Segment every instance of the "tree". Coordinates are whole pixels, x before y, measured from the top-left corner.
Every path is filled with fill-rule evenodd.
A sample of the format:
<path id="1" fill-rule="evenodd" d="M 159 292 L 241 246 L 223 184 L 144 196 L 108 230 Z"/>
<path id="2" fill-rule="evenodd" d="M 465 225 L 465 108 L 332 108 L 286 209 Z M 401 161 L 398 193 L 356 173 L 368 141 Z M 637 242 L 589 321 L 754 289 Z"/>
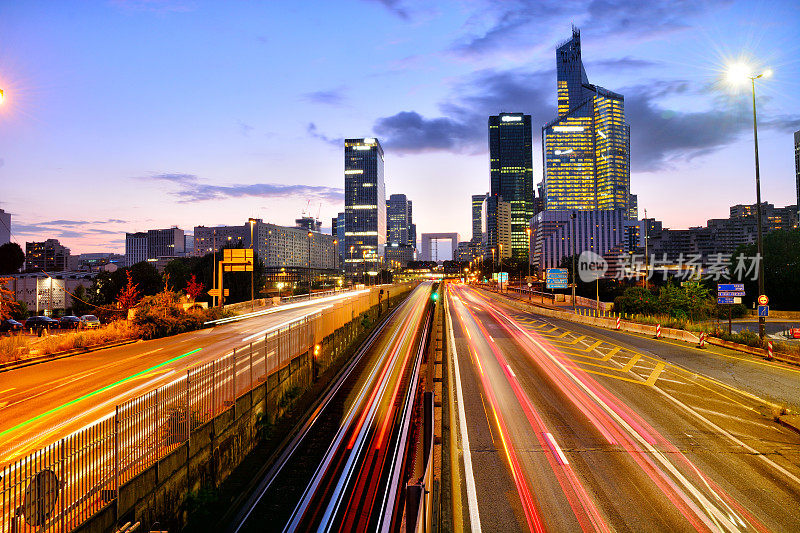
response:
<path id="1" fill-rule="evenodd" d="M 117 297 L 117 303 L 122 309 L 127 310 L 135 306 L 138 301 L 139 301 L 140 297 L 137 284 L 134 283 L 130 270 L 126 270 L 127 280 L 126 286 L 122 289 Z"/>
<path id="2" fill-rule="evenodd" d="M 92 306 L 87 302 L 89 297 L 85 288 L 83 285 L 78 285 L 73 292 L 72 305 L 72 311 L 74 315 L 80 316 L 84 314 L 89 314 L 92 308 Z"/>
<path id="3" fill-rule="evenodd" d="M 197 282 L 195 274 L 191 274 L 190 278 L 186 285 L 186 292 L 189 297 L 194 301 L 203 294 L 205 288 L 203 283 Z"/>
<path id="4" fill-rule="evenodd" d="M 11 317 L 14 310 L 15 299 L 15 293 L 7 287 L 12 278 L 0 278 L 0 321 Z"/>
<path id="5" fill-rule="evenodd" d="M 137 285 L 142 295 L 153 295 L 159 292 L 162 288 L 162 278 L 155 267 L 150 262 L 141 262 L 131 266 L 128 270 L 130 270 L 132 278 Z"/>
<path id="6" fill-rule="evenodd" d="M 0 274 L 10 274 L 17 273 L 23 264 L 25 259 L 25 256 L 20 246 L 17 243 L 9 242 L 0 246 Z"/>

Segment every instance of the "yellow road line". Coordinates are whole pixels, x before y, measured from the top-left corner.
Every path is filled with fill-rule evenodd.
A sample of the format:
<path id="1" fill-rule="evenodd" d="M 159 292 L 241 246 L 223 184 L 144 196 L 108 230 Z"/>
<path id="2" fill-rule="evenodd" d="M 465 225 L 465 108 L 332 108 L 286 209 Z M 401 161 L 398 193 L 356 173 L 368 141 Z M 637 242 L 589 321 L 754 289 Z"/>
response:
<path id="1" fill-rule="evenodd" d="M 644 384 L 650 386 L 654 385 L 656 381 L 665 368 L 667 366 L 663 363 L 657 363 L 653 371 Z"/>
<path id="2" fill-rule="evenodd" d="M 13 387 L 0 391 L 0 394 L 3 394 L 9 392 L 13 390 L 15 390 L 16 387 Z"/>
<path id="3" fill-rule="evenodd" d="M 636 363 L 637 362 L 641 359 L 641 355 L 637 353 L 629 360 L 629 361 L 621 370 L 621 371 L 626 373 L 630 371 Z"/>
<path id="4" fill-rule="evenodd" d="M 607 361 L 613 357 L 616 353 L 620 351 L 621 347 L 619 346 L 614 346 L 604 357 L 599 360 L 603 361 Z"/>
<path id="5" fill-rule="evenodd" d="M 595 343 L 588 347 L 584 349 L 580 349 L 581 351 L 590 352 L 594 350 L 604 342 L 599 340 L 595 342 Z"/>
<path id="6" fill-rule="evenodd" d="M 615 379 L 629 382 L 641 385 L 645 385 L 644 381 L 632 379 L 617 375 L 610 374 L 598 371 L 587 369 L 581 367 L 569 365 L 564 365 L 575 369 L 594 374 L 601 375 Z"/>

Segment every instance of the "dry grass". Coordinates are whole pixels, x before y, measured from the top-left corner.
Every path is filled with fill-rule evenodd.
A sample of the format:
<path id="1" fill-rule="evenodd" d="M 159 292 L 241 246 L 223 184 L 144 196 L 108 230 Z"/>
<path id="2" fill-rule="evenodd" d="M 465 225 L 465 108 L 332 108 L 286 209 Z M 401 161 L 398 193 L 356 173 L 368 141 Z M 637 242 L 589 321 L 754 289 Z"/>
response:
<path id="1" fill-rule="evenodd" d="M 37 356 L 45 355 L 118 342 L 138 337 L 138 327 L 127 321 L 117 321 L 102 327 L 91 330 L 74 331 L 50 335 L 43 337 L 33 337 L 25 335 L 16 335 L 0 338 L 0 363 L 12 362 Z"/>

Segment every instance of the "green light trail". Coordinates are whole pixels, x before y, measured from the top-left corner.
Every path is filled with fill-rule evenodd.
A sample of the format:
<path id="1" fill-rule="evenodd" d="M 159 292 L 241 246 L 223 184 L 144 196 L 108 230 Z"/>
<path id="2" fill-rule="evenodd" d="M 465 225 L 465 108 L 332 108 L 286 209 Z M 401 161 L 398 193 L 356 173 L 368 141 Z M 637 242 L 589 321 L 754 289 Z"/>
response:
<path id="1" fill-rule="evenodd" d="M 6 430 L 0 432 L 0 438 L 29 424 L 72 405 L 103 392 L 128 381 L 171 363 L 198 352 L 202 349 L 198 348 L 191 351 L 144 370 L 111 384 L 84 395 L 18 424 Z"/>

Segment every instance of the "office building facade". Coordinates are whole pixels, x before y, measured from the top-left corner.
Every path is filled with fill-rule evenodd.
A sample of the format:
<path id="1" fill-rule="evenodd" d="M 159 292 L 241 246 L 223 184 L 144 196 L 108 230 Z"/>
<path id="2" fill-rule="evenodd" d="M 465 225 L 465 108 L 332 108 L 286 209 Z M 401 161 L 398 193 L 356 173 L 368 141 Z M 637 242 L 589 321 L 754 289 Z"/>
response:
<path id="1" fill-rule="evenodd" d="M 472 235 L 471 242 L 475 244 L 481 243 L 485 238 L 485 220 L 483 215 L 484 207 L 484 202 L 487 196 L 486 194 L 481 194 L 479 195 L 472 195 L 471 200 L 471 209 Z"/>
<path id="2" fill-rule="evenodd" d="M 161 257 L 184 257 L 185 253 L 186 239 L 184 231 L 176 227 L 171 228 L 149 230 L 145 232 L 126 233 L 125 266 L 130 266 L 143 261 L 154 261 Z"/>
<path id="3" fill-rule="evenodd" d="M 520 113 L 501 113 L 496 116 L 490 116 L 488 121 L 489 133 L 490 177 L 491 184 L 490 195 L 509 204 L 511 211 L 511 238 L 510 251 L 512 256 L 519 259 L 527 258 L 527 237 L 526 230 L 528 222 L 534 213 L 534 202 L 532 157 L 531 116 Z M 490 240 L 498 240 L 495 235 Z"/>
<path id="4" fill-rule="evenodd" d="M 630 200 L 630 127 L 625 121 L 623 96 L 589 83 L 582 61 L 580 32 L 574 27 L 572 37 L 556 49 L 558 117 L 542 127 L 542 149 L 544 157 L 544 209 L 569 210 L 608 210 L 625 209 L 627 218 Z"/>
<path id="5" fill-rule="evenodd" d="M 559 267 L 562 260 L 575 254 L 579 255 L 585 251 L 591 251 L 602 256 L 621 253 L 625 246 L 627 209 L 605 210 L 554 210 L 550 209 L 537 214 L 531 221 L 531 264 L 540 273 L 546 269 Z"/>
<path id="6" fill-rule="evenodd" d="M 41 242 L 26 242 L 25 253 L 25 269 L 29 272 L 60 272 L 68 270 L 70 261 L 70 249 L 65 247 L 56 239 L 48 239 Z"/>
<path id="7" fill-rule="evenodd" d="M 493 259 L 497 262 L 500 258 L 505 259 L 512 257 L 512 209 L 510 203 L 502 201 L 499 196 L 487 195 L 484 205 L 483 213 L 486 224 L 486 243 L 484 249 L 485 259 Z M 525 239 L 527 243 L 527 233 Z"/>
<path id="8" fill-rule="evenodd" d="M 365 272 L 378 272 L 386 243 L 387 227 L 386 202 L 384 180 L 384 153 L 379 141 L 374 138 L 344 139 L 345 224 L 345 244 L 346 254 L 345 258 L 346 272 L 354 278 Z"/>
<path id="9" fill-rule="evenodd" d="M 412 202 L 403 194 L 392 194 L 387 201 L 386 205 L 387 215 L 387 245 L 412 246 L 412 236 L 411 232 L 412 218 Z"/>
<path id="10" fill-rule="evenodd" d="M 345 236 L 346 227 L 345 220 L 345 212 L 341 212 L 336 215 L 338 216 L 332 218 L 332 234 L 336 240 L 340 265 L 344 265 L 344 259 L 346 251 Z"/>

